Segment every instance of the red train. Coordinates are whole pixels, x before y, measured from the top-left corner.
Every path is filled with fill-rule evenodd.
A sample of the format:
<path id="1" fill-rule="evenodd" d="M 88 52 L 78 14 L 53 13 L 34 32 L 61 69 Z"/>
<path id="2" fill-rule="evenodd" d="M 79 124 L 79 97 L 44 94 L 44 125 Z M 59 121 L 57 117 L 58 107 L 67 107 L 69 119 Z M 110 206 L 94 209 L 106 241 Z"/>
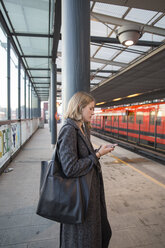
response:
<path id="1" fill-rule="evenodd" d="M 165 103 L 154 103 L 150 104 L 146 104 L 126 107 L 122 107 L 103 109 L 99 111 L 96 110 L 91 122 L 93 130 L 96 130 L 100 132 L 103 132 L 116 138 L 123 139 L 137 144 L 151 147 L 165 152 Z"/>

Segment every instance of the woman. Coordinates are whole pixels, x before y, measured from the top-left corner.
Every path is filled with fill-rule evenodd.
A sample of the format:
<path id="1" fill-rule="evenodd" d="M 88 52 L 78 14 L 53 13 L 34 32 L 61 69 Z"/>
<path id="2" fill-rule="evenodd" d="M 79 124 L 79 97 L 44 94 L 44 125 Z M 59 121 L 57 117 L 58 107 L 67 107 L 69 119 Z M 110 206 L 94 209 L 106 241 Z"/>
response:
<path id="1" fill-rule="evenodd" d="M 60 160 L 63 171 L 67 177 L 78 177 L 87 174 L 92 169 L 94 169 L 91 188 L 90 197 L 87 213 L 84 223 L 80 224 L 61 224 L 60 239 L 60 248 L 108 248 L 109 241 L 111 237 L 111 229 L 107 217 L 103 182 L 99 158 L 105 154 L 114 150 L 106 145 L 102 145 L 100 149 L 95 151 L 94 150 L 89 138 L 89 126 L 91 118 L 94 113 L 95 100 L 90 94 L 83 92 L 78 92 L 70 99 L 65 117 L 66 118 L 65 125 L 61 129 L 58 139 Z"/>

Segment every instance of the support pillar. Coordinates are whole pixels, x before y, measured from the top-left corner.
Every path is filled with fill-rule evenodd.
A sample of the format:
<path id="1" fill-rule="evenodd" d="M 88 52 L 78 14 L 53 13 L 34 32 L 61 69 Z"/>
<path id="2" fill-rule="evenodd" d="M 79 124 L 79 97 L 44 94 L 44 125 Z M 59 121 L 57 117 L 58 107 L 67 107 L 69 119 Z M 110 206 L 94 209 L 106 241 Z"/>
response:
<path id="1" fill-rule="evenodd" d="M 21 117 L 21 68 L 20 57 L 18 60 L 18 118 L 20 121 Z"/>
<path id="2" fill-rule="evenodd" d="M 24 72 L 24 118 L 26 119 L 27 118 L 26 113 L 26 93 L 27 95 L 26 90 L 26 72 Z"/>
<path id="3" fill-rule="evenodd" d="M 51 79 L 51 143 L 53 147 L 56 143 L 57 137 L 57 128 L 56 111 L 57 111 L 56 108 L 56 65 L 52 62 Z"/>
<path id="4" fill-rule="evenodd" d="M 11 93 L 10 95 L 11 90 L 9 89 L 11 89 L 10 84 L 10 40 L 8 36 L 7 41 L 7 119 L 10 120 L 11 118 L 11 97 L 10 99 Z"/>
<path id="5" fill-rule="evenodd" d="M 30 80 L 28 80 L 28 117 L 30 120 Z"/>
<path id="6" fill-rule="evenodd" d="M 73 94 L 79 91 L 84 91 L 89 92 L 90 88 L 90 0 L 62 0 L 62 59 L 63 65 L 62 63 L 63 86 L 62 94 L 63 104 L 63 110 L 65 113 L 69 99 L 71 98 Z"/>

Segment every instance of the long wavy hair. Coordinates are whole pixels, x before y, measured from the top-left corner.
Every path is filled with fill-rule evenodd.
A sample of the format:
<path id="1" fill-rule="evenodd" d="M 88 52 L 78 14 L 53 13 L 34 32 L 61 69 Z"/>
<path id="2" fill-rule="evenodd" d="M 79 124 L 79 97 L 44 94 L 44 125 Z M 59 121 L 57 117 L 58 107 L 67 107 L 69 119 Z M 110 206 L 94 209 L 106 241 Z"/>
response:
<path id="1" fill-rule="evenodd" d="M 90 103 L 94 101 L 95 103 L 95 101 L 94 97 L 90 94 L 86 92 L 81 91 L 74 94 L 69 101 L 66 113 L 65 112 L 64 118 L 70 118 L 76 121 L 83 121 L 82 113 L 82 109 L 84 108 Z"/>

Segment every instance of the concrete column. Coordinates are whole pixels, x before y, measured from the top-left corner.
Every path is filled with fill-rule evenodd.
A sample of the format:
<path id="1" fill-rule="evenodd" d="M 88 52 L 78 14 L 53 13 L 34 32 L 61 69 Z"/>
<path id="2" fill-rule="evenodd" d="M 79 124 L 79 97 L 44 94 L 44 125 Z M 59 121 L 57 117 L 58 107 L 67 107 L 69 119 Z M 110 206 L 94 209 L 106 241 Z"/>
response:
<path id="1" fill-rule="evenodd" d="M 10 91 L 11 93 L 10 80 L 10 40 L 8 36 L 7 41 L 7 119 L 10 120 L 11 118 L 11 97 L 10 99 L 11 94 Z"/>
<path id="2" fill-rule="evenodd" d="M 48 116 L 49 120 L 49 130 L 51 133 L 51 86 L 49 89 L 49 95 L 48 104 L 48 108 L 49 118 Z"/>
<path id="3" fill-rule="evenodd" d="M 89 92 L 90 88 L 90 0 L 62 0 L 62 60 L 63 64 L 62 65 L 63 91 L 62 89 L 63 110 L 65 113 L 67 106 L 68 102 L 72 95 L 78 91 L 84 91 Z"/>
<path id="4" fill-rule="evenodd" d="M 28 117 L 30 120 L 30 80 L 28 80 Z"/>
<path id="5" fill-rule="evenodd" d="M 51 143 L 53 147 L 56 143 L 57 137 L 57 121 L 55 116 L 56 114 L 56 110 L 57 112 L 56 107 L 56 65 L 52 62 L 51 79 Z"/>
<path id="6" fill-rule="evenodd" d="M 18 119 L 21 119 L 21 66 L 20 59 L 18 59 Z"/>
<path id="7" fill-rule="evenodd" d="M 26 120 L 27 115 L 26 117 L 26 93 L 27 95 L 26 90 L 26 72 L 24 72 L 24 117 Z"/>

